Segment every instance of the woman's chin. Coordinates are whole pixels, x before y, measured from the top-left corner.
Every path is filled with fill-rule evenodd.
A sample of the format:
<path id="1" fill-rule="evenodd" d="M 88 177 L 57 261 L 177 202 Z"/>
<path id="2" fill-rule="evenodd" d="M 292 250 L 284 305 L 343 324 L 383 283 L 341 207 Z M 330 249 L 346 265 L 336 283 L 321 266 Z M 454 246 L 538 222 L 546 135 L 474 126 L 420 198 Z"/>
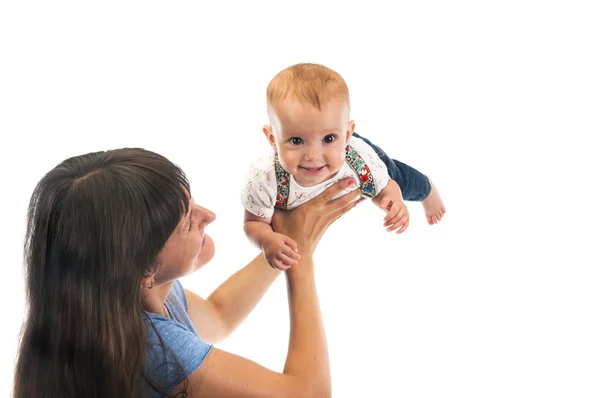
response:
<path id="1" fill-rule="evenodd" d="M 197 257 L 196 262 L 196 266 L 194 267 L 194 271 L 200 268 L 206 264 L 214 257 L 215 251 L 214 241 L 212 239 L 208 234 L 205 234 L 203 244 L 202 249 Z"/>

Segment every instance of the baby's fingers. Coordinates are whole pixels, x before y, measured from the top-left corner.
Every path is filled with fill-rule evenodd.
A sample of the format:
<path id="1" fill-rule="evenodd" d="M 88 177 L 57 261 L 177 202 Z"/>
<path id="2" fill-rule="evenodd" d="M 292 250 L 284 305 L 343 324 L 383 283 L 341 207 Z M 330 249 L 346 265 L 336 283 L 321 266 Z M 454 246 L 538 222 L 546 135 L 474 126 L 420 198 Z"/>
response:
<path id="1" fill-rule="evenodd" d="M 290 267 L 284 265 L 281 261 L 276 258 L 272 258 L 274 259 L 268 260 L 267 261 L 270 267 L 274 269 L 285 270 Z"/>
<path id="2" fill-rule="evenodd" d="M 296 252 L 298 251 L 296 242 L 292 239 L 286 236 L 285 235 L 284 241 L 287 247 L 291 248 L 292 251 Z"/>
<path id="3" fill-rule="evenodd" d="M 290 268 L 293 264 L 297 263 L 296 259 L 291 258 L 285 254 L 281 253 L 277 256 L 277 260 L 281 265 L 281 269 L 285 270 Z"/>
<path id="4" fill-rule="evenodd" d="M 397 214 L 388 220 L 384 223 L 384 227 L 391 227 L 387 229 L 389 230 L 387 231 L 391 231 L 392 229 L 391 225 L 392 226 L 397 223 L 402 219 L 402 216 L 399 214 Z"/>
<path id="5" fill-rule="evenodd" d="M 392 229 L 387 229 L 390 231 L 399 228 L 401 228 L 396 231 L 396 234 L 399 234 L 403 232 L 407 229 L 409 225 L 409 221 L 408 216 L 403 216 L 405 217 L 401 217 L 401 219 L 390 228 Z"/>
<path id="6" fill-rule="evenodd" d="M 388 212 L 386 216 L 384 218 L 384 223 L 388 225 L 390 225 L 394 223 L 398 218 L 402 216 L 401 212 L 400 211 L 400 205 L 397 203 L 392 203 L 391 207 Z"/>
<path id="7" fill-rule="evenodd" d="M 295 264 L 300 258 L 301 256 L 294 250 L 290 247 L 287 246 L 281 249 L 280 255 L 283 255 L 292 260 L 293 260 Z"/>

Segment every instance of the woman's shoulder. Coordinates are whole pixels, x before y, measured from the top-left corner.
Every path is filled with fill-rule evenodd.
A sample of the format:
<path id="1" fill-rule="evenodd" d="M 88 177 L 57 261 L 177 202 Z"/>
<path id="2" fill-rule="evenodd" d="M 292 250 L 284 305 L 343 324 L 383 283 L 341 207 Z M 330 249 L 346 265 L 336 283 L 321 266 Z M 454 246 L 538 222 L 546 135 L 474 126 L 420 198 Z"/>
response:
<path id="1" fill-rule="evenodd" d="M 182 305 L 187 313 L 187 301 L 184 289 L 180 281 L 181 280 L 176 280 L 173 285 L 169 294 L 168 299 L 175 304 Z"/>
<path id="2" fill-rule="evenodd" d="M 163 317 L 157 314 L 147 313 L 146 321 L 147 339 L 147 346 L 146 367 L 148 375 L 154 382 L 171 390 L 197 369 L 213 346 L 208 344 L 201 339 L 195 331 L 191 330 L 185 325 L 175 320 Z"/>

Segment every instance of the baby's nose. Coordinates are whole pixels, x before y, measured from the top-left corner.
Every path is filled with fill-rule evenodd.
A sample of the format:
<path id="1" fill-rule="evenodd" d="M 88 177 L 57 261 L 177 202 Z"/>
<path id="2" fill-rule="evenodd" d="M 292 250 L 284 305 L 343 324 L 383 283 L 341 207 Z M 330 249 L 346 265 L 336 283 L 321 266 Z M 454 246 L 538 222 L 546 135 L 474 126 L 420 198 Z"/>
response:
<path id="1" fill-rule="evenodd" d="M 310 160 L 316 159 L 319 158 L 320 154 L 319 150 L 315 148 L 309 148 L 306 154 L 306 157 Z"/>

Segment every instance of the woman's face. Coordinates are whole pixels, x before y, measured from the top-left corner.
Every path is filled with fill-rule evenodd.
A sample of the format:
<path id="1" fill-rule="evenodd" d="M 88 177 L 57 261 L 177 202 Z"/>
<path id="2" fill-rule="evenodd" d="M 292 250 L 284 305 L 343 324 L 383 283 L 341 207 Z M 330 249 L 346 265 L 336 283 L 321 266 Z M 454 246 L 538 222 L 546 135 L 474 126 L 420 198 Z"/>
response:
<path id="1" fill-rule="evenodd" d="M 216 216 L 213 212 L 196 204 L 191 198 L 188 213 L 184 215 L 179 223 L 167 241 L 164 247 L 158 255 L 159 267 L 156 276 L 156 282 L 161 283 L 168 282 L 189 274 L 195 271 L 211 260 L 215 252 L 214 243 L 210 236 L 205 234 L 204 230 L 206 226 L 215 220 Z"/>

